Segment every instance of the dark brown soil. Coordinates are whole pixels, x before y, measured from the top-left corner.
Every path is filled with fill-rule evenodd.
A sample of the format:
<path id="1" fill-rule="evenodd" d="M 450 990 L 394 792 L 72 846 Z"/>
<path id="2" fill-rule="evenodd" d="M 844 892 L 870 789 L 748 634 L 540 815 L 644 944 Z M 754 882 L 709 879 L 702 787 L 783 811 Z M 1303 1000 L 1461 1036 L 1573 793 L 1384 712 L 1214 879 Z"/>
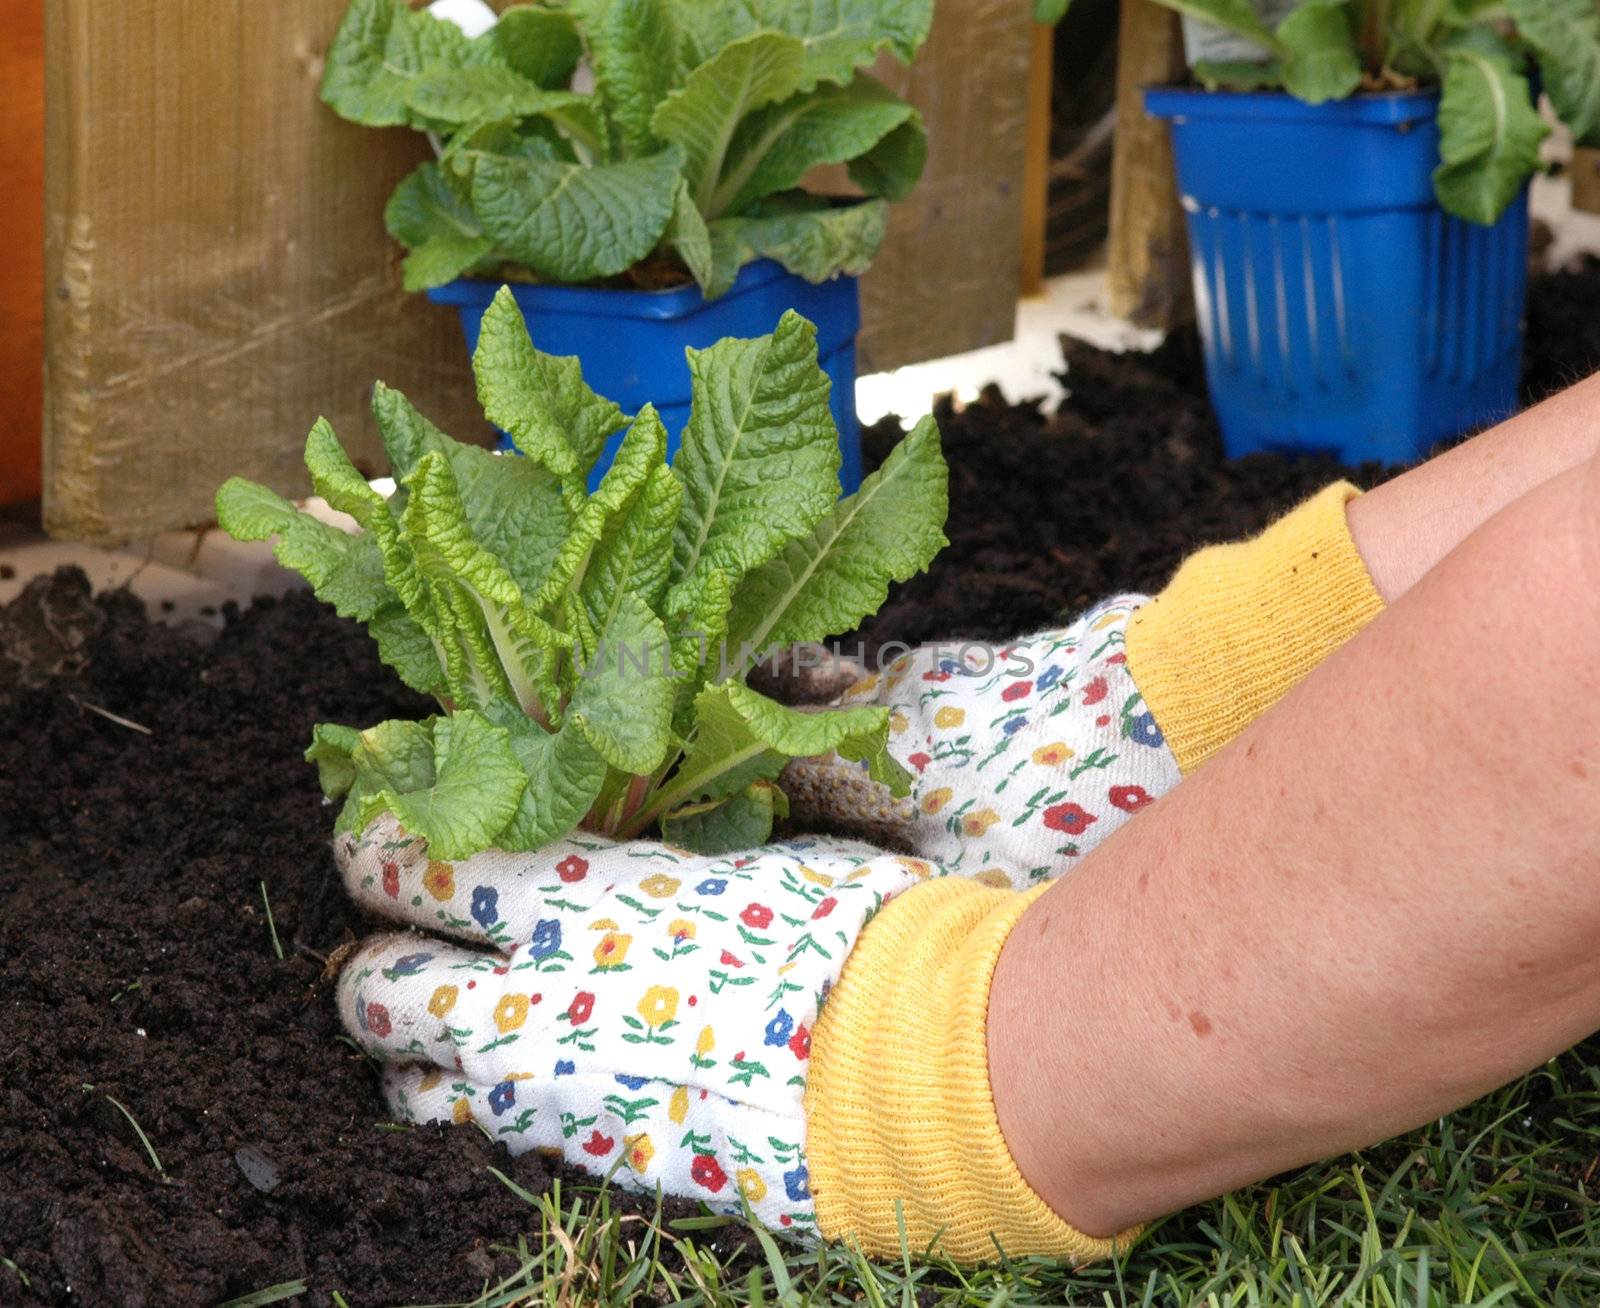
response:
<path id="1" fill-rule="evenodd" d="M 81 575 L 65 574 L 34 588 L 0 617 L 0 1010 L 0 1304 L 204 1305 L 303 1277 L 310 1303 L 396 1304 L 468 1297 L 510 1266 L 493 1248 L 531 1230 L 529 1207 L 489 1172 L 491 1164 L 534 1193 L 551 1179 L 536 1156 L 513 1161 L 473 1129 L 386 1129 L 370 1068 L 339 1037 L 323 963 L 368 927 L 343 898 L 326 843 L 331 818 L 300 755 L 314 721 L 370 722 L 426 709 L 379 665 L 364 635 L 303 595 L 227 613 L 225 631 L 207 646 L 150 621 L 126 594 L 90 598 Z M 1071 400 L 1053 417 L 993 398 L 941 418 L 952 469 L 951 548 L 928 575 L 899 590 L 867 634 L 875 642 L 969 635 L 1004 637 L 1050 621 L 1108 590 L 1156 587 L 1196 544 L 1248 532 L 1340 470 L 1265 458 L 1223 463 L 1188 343 L 1147 359 L 1119 359 L 1069 345 Z M 1534 360 L 1533 385 L 1570 378 L 1600 354 L 1591 312 L 1600 273 L 1593 268 L 1535 290 L 1534 323 L 1560 324 L 1555 350 Z M 892 423 L 875 429 L 868 443 L 881 457 Z M 285 957 L 276 956 L 262 889 Z M 149 1138 L 157 1169 L 123 1107 Z"/>
<path id="2" fill-rule="evenodd" d="M 1158 590 L 1184 556 L 1200 545 L 1248 535 L 1327 482 L 1344 474 L 1366 487 L 1388 474 L 1377 466 L 1352 471 L 1322 459 L 1292 463 L 1268 454 L 1227 462 L 1206 397 L 1194 334 L 1178 333 L 1151 355 L 1112 355 L 1064 338 L 1068 400 L 1053 414 L 1031 405 L 1010 405 L 993 389 L 959 412 L 944 404 L 937 415 L 951 474 L 951 504 L 946 533 L 952 543 L 926 573 L 899 587 L 861 635 L 869 652 L 880 642 L 969 637 L 1001 639 L 1041 627 L 1116 590 Z M 865 463 L 874 467 L 901 436 L 900 424 L 890 418 L 863 432 Z"/>

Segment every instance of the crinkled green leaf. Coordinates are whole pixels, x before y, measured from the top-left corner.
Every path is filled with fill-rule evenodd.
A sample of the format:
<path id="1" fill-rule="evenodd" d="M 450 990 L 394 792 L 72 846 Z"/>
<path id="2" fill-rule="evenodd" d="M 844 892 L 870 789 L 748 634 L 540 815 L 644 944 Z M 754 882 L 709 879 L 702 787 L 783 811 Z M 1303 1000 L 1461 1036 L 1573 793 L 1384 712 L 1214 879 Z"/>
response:
<path id="1" fill-rule="evenodd" d="M 606 765 L 578 728 L 568 723 L 555 733 L 547 732 L 529 720 L 506 719 L 511 746 L 528 781 L 513 817 L 496 838 L 497 847 L 513 851 L 537 849 L 568 833 L 581 823 L 599 795 L 607 773 Z"/>
<path id="2" fill-rule="evenodd" d="M 472 169 L 471 203 L 501 253 L 556 281 L 581 282 L 621 273 L 655 248 L 671 214 L 682 161 L 681 151 L 669 149 L 648 157 L 592 166 L 494 155 L 477 158 Z"/>
<path id="3" fill-rule="evenodd" d="M 569 704 L 568 719 L 606 762 L 626 773 L 645 776 L 662 764 L 670 742 L 674 683 L 671 672 L 667 635 L 660 621 L 637 596 L 624 592 L 619 596 L 608 630 L 598 642 L 594 657 L 584 669 Z"/>
<path id="4" fill-rule="evenodd" d="M 570 519 L 557 478 L 532 459 L 507 459 L 483 449 L 452 440 L 419 413 L 401 393 L 379 383 L 374 391 L 373 410 L 396 476 L 403 484 L 392 503 L 396 511 L 403 510 L 406 494 L 403 483 L 426 452 L 440 452 L 449 462 L 467 512 L 468 524 L 474 538 L 501 561 L 525 592 L 540 586 L 567 535 Z M 555 360 L 560 377 L 579 378 L 576 360 Z M 557 391 L 578 403 L 581 397 L 573 390 Z"/>
<path id="5" fill-rule="evenodd" d="M 557 683 L 563 643 L 559 633 L 539 615 L 523 589 L 500 557 L 483 546 L 473 535 L 459 488 L 447 460 L 439 452 L 426 455 L 408 479 L 410 498 L 405 513 L 405 525 L 420 567 L 437 587 L 449 587 L 456 635 L 468 638 L 468 653 L 475 659 L 493 663 L 482 679 L 485 685 L 497 690 L 502 673 L 519 711 L 548 721 L 557 715 Z M 488 637 L 489 651 L 473 636 L 479 629 Z M 472 609 L 460 608 L 462 594 L 470 598 Z"/>
<path id="6" fill-rule="evenodd" d="M 597 631 L 607 630 L 619 595 L 631 592 L 655 612 L 660 608 L 668 582 L 674 532 L 682 506 L 683 490 L 664 462 L 654 468 L 619 514 L 609 521 L 586 566 L 580 592 Z"/>
<path id="7" fill-rule="evenodd" d="M 1035 22 L 1053 26 L 1064 18 L 1070 7 L 1070 0 L 1034 0 L 1033 17 Z"/>
<path id="8" fill-rule="evenodd" d="M 865 271 L 883 241 L 888 206 L 881 199 L 836 206 L 820 198 L 792 192 L 763 201 L 765 212 L 750 216 L 721 218 L 710 224 L 713 266 L 711 294 L 721 294 L 732 284 L 740 268 L 755 258 L 772 258 L 789 270 L 813 282 L 823 282 L 841 274 L 858 275 Z"/>
<path id="9" fill-rule="evenodd" d="M 897 795 L 909 793 L 910 777 L 888 752 L 889 717 L 887 708 L 867 707 L 806 712 L 784 706 L 734 680 L 704 687 L 695 700 L 695 730 L 689 748 L 656 804 L 670 812 L 686 804 L 714 803 L 735 795 L 755 783 L 775 780 L 790 759 L 833 753 L 845 760 L 864 763 L 868 775 L 886 785 Z"/>
<path id="10" fill-rule="evenodd" d="M 662 143 L 652 129 L 650 120 L 657 106 L 680 84 L 687 70 L 682 66 L 680 37 L 674 6 L 667 0 L 585 0 L 583 18 L 597 94 L 603 105 L 614 155 L 624 159 L 656 154 Z"/>
<path id="11" fill-rule="evenodd" d="M 506 65 L 537 86 L 549 89 L 565 88 L 582 54 L 582 45 L 571 13 L 521 3 L 505 11 L 488 34 L 488 39 Z"/>
<path id="12" fill-rule="evenodd" d="M 736 4 L 707 4 L 697 0 L 686 0 L 679 8 L 691 58 L 698 63 L 727 42 L 756 31 L 775 30 L 800 40 L 804 53 L 801 90 L 823 82 L 848 83 L 855 70 L 870 64 L 886 49 L 903 63 L 909 63 L 927 35 L 933 14 L 933 0 L 742 0 Z"/>
<path id="13" fill-rule="evenodd" d="M 704 578 L 697 592 L 691 595 L 680 594 L 675 607 L 669 609 L 667 619 L 676 684 L 674 693 L 673 730 L 680 737 L 688 736 L 693 726 L 694 701 L 707 681 L 720 678 L 727 653 L 725 643 L 733 598 L 733 582 L 725 573 L 713 569 Z"/>
<path id="14" fill-rule="evenodd" d="M 361 734 L 358 729 L 332 723 L 317 723 L 313 729 L 313 739 L 304 756 L 307 761 L 315 763 L 318 769 L 319 783 L 326 798 L 337 799 L 346 794 L 356 782 L 356 770 L 351 758 L 352 753 L 360 742 Z"/>
<path id="15" fill-rule="evenodd" d="M 560 478 L 584 477 L 593 465 L 607 439 L 627 422 L 626 416 L 616 404 L 595 394 L 584 382 L 578 358 L 546 355 L 535 349 L 509 286 L 501 288 L 484 314 L 473 362 L 479 399 L 491 421 L 507 432 L 522 453 Z"/>
<path id="16" fill-rule="evenodd" d="M 215 496 L 218 523 L 238 540 L 265 540 L 277 536 L 272 552 L 279 563 L 303 575 L 319 598 L 332 605 L 340 616 L 366 621 L 398 599 L 385 580 L 382 557 L 372 539 L 347 533 L 296 509 L 294 505 L 264 486 L 236 477 L 225 482 Z"/>
<path id="17" fill-rule="evenodd" d="M 1495 222 L 1539 164 L 1539 145 L 1549 130 L 1533 105 L 1527 81 L 1505 56 L 1484 50 L 1475 44 L 1457 44 L 1448 49 L 1439 112 L 1441 162 L 1433 174 L 1434 190 L 1444 208 L 1463 219 L 1487 225 Z"/>
<path id="18" fill-rule="evenodd" d="M 1157 0 L 1165 7 L 1222 28 L 1259 45 L 1266 51 L 1276 54 L 1282 53 L 1278 39 L 1265 25 L 1257 14 L 1251 0 Z"/>
<path id="19" fill-rule="evenodd" d="M 407 685 L 421 694 L 438 695 L 445 691 L 445 676 L 434 642 L 425 629 L 398 603 L 385 608 L 368 620 L 368 631 L 376 642 L 380 658 L 393 669 Z"/>
<path id="20" fill-rule="evenodd" d="M 758 656 L 767 648 L 820 639 L 852 629 L 882 604 L 890 581 L 902 581 L 926 567 L 946 541 L 941 529 L 947 509 L 947 471 L 933 418 L 924 417 L 855 494 L 843 500 L 805 537 L 789 545 L 776 558 L 745 578 L 736 591 L 728 637 L 738 653 L 748 649 Z"/>
<path id="21" fill-rule="evenodd" d="M 1279 23 L 1276 34 L 1280 50 L 1279 57 L 1285 88 L 1298 98 L 1312 105 L 1348 96 L 1361 84 L 1362 68 L 1349 11 L 1343 3 L 1326 0 L 1305 0 Z"/>
<path id="22" fill-rule="evenodd" d="M 920 114 L 913 113 L 908 119 L 887 134 L 863 155 L 848 162 L 848 176 L 868 195 L 893 201 L 905 198 L 919 181 L 926 163 L 928 147 L 926 130 Z"/>
<path id="23" fill-rule="evenodd" d="M 925 157 L 925 139 L 916 110 L 893 92 L 866 73 L 859 73 L 848 86 L 825 84 L 754 113 L 739 124 L 729 148 L 725 167 L 709 210 L 714 215 L 742 211 L 756 199 L 795 187 L 813 166 L 851 162 L 867 155 L 899 129 L 915 122 L 918 127 L 881 160 L 878 169 L 868 171 L 903 195 L 921 172 L 921 158 L 912 142 L 920 140 Z"/>
<path id="24" fill-rule="evenodd" d="M 406 87 L 407 106 L 422 120 L 452 128 L 460 125 L 561 113 L 585 104 L 586 97 L 573 91 L 544 89 L 508 67 L 497 64 L 481 64 L 465 67 L 437 67 L 424 70 Z"/>
<path id="25" fill-rule="evenodd" d="M 321 88 L 322 99 L 344 118 L 370 126 L 408 125 L 427 128 L 432 122 L 408 106 L 408 95 L 413 85 L 424 75 L 452 68 L 478 67 L 496 62 L 498 57 L 491 43 L 469 41 L 453 23 L 437 19 L 423 10 L 412 10 L 406 0 L 352 0 L 328 53 Z"/>
<path id="26" fill-rule="evenodd" d="M 734 581 L 774 556 L 789 541 L 806 533 L 838 498 L 839 441 L 829 406 L 830 383 L 818 365 L 814 325 L 791 310 L 785 313 L 771 336 L 753 339 L 727 338 L 704 350 L 688 350 L 693 408 L 672 467 L 685 492 L 675 538 L 672 580 L 681 593 L 693 594 L 712 570 L 724 572 Z"/>
<path id="27" fill-rule="evenodd" d="M 758 781 L 725 800 L 687 805 L 663 817 L 661 821 L 663 839 L 674 845 L 699 854 L 711 856 L 752 849 L 767 842 L 770 837 L 775 818 L 788 816 L 788 799 L 779 787 L 769 781 Z"/>
<path id="28" fill-rule="evenodd" d="M 406 290 L 420 290 L 443 284 L 468 272 L 493 252 L 493 240 L 483 232 L 469 206 L 453 191 L 438 164 L 430 161 L 419 166 L 396 187 L 384 209 L 386 229 L 410 249 L 402 267 Z"/>
<path id="29" fill-rule="evenodd" d="M 359 831 L 389 808 L 388 794 L 422 791 L 434 783 L 433 728 L 437 718 L 422 721 L 388 720 L 360 732 L 350 756 L 354 777 L 335 829 L 339 831 Z"/>
<path id="30" fill-rule="evenodd" d="M 690 74 L 683 85 L 658 103 L 651 118 L 651 129 L 657 138 L 680 145 L 685 153 L 684 174 L 696 202 L 703 213 L 711 212 L 712 197 L 716 194 L 736 130 L 748 114 L 792 95 L 799 87 L 805 52 L 799 40 L 774 32 L 756 32 L 725 45 Z"/>
<path id="31" fill-rule="evenodd" d="M 511 745 L 508 732 L 474 711 L 461 710 L 432 722 L 431 776 L 424 776 L 421 753 L 412 741 L 401 766 L 394 752 L 385 750 L 381 756 L 386 781 L 372 799 L 394 815 L 405 829 L 427 840 L 430 854 L 441 859 L 464 858 L 492 844 L 516 814 L 528 778 Z M 367 756 L 378 757 L 384 742 L 372 741 L 382 727 L 364 733 L 352 757 L 359 776 Z"/>
<path id="32" fill-rule="evenodd" d="M 710 286 L 713 274 L 713 263 L 709 229 L 690 193 L 687 183 L 680 177 L 674 199 L 674 206 L 661 242 L 663 249 L 677 255 L 704 292 Z"/>
<path id="33" fill-rule="evenodd" d="M 1600 126 L 1600 7 L 1592 0 L 1506 0 L 1506 10 L 1516 24 L 1518 36 L 1537 52 L 1544 89 L 1559 116 L 1581 143 L 1593 137 Z"/>
<path id="34" fill-rule="evenodd" d="M 594 494 L 584 499 L 556 558 L 533 602 L 542 611 L 558 603 L 563 594 L 577 598 L 582 592 L 588 570 L 604 542 L 618 526 L 646 482 L 664 460 L 666 435 L 653 406 L 646 405 L 635 419 Z M 581 602 L 578 611 L 588 612 Z"/>

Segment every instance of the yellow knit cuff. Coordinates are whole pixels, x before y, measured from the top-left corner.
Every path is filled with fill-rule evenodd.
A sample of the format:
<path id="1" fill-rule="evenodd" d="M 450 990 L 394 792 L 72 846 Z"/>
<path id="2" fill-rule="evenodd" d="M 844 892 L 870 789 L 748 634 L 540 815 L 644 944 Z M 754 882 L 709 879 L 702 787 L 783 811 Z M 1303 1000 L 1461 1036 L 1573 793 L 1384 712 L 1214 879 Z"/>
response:
<path id="1" fill-rule="evenodd" d="M 900 1204 L 908 1247 L 915 1254 L 937 1239 L 940 1252 L 962 1263 L 994 1260 L 1001 1248 L 1009 1255 L 1065 1256 L 1080 1261 L 1110 1255 L 1113 1241 L 1087 1236 L 1062 1221 L 1031 1189 L 1014 1163 L 1002 1134 L 989 1087 L 986 1029 L 989 987 L 1002 946 L 1014 923 L 1045 887 L 1022 893 L 991 888 L 964 879 L 942 878 L 918 885 L 890 902 L 864 929 L 815 1026 L 806 1098 L 807 1156 L 819 1230 L 826 1240 L 852 1239 L 870 1256 L 895 1257 L 902 1248 L 895 1204 Z M 1122 1249 L 1134 1232 L 1117 1238 Z"/>
<path id="2" fill-rule="evenodd" d="M 1185 561 L 1165 591 L 1135 614 L 1126 633 L 1126 650 L 1130 671 L 1182 771 L 1188 773 L 1241 732 L 1326 657 L 1381 612 L 1384 607 L 1348 530 L 1345 505 L 1360 492 L 1346 481 L 1330 485 L 1248 542 L 1203 549 Z"/>

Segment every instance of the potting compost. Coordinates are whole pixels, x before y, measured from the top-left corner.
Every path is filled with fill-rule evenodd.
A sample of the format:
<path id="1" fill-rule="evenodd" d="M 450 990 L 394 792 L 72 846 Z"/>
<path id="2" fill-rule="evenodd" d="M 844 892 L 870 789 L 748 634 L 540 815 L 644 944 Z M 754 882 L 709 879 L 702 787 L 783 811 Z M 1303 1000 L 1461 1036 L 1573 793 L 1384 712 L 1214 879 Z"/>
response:
<path id="1" fill-rule="evenodd" d="M 555 1177 L 535 1153 L 512 1159 L 477 1130 L 386 1125 L 372 1067 L 342 1038 L 330 995 L 339 949 L 372 929 L 348 903 L 328 847 L 333 817 L 302 754 L 314 721 L 366 722 L 429 711 L 380 663 L 366 634 L 303 592 L 227 611 L 224 630 L 209 644 L 163 623 L 124 591 L 91 596 L 83 575 L 69 570 L 33 582 L 0 619 L 0 1013 L 0 1304 L 206 1305 L 299 1279 L 307 1302 L 403 1303 L 467 1298 L 515 1266 L 503 1246 L 531 1228 L 530 1206 L 489 1169 L 538 1195 Z M 1183 555 L 1205 543 L 1247 534 L 1335 475 L 1371 485 L 1383 472 L 1261 456 L 1223 461 L 1192 335 L 1179 335 L 1152 356 L 1116 356 L 1066 342 L 1068 399 L 1052 414 L 987 393 L 974 404 L 938 413 L 951 473 L 950 545 L 928 573 L 899 588 L 854 645 L 966 636 L 1002 638 L 1044 626 L 1118 589 L 1156 590 Z M 1600 366 L 1600 262 L 1533 283 L 1525 393 L 1534 399 Z M 869 467 L 901 434 L 892 420 L 863 433 Z M 696 1238 L 737 1246 L 746 1236 L 733 1225 Z M 668 1217 L 696 1212 L 694 1204 L 668 1203 Z"/>

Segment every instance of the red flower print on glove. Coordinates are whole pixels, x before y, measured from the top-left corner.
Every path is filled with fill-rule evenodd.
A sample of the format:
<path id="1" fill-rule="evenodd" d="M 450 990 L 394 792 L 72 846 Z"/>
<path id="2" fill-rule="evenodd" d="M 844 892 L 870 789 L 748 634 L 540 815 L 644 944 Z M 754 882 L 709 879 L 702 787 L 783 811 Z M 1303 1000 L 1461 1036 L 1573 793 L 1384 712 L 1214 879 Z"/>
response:
<path id="1" fill-rule="evenodd" d="M 399 890 L 399 868 L 394 862 L 385 862 L 382 867 L 381 879 L 384 893 L 391 898 L 398 898 Z"/>
<path id="2" fill-rule="evenodd" d="M 588 1021 L 593 1014 L 595 998 L 593 993 L 585 991 L 579 991 L 574 997 L 567 1012 L 568 1020 L 575 1026 Z"/>
<path id="3" fill-rule="evenodd" d="M 828 896 L 819 902 L 811 915 L 813 920 L 828 916 L 833 910 L 837 903 L 836 897 Z"/>
<path id="4" fill-rule="evenodd" d="M 596 1128 L 581 1146 L 585 1153 L 598 1157 L 603 1157 L 611 1152 L 615 1144 L 614 1138 L 603 1134 Z"/>
<path id="5" fill-rule="evenodd" d="M 390 1017 L 385 1006 L 377 1003 L 366 1004 L 364 1011 L 366 1027 L 375 1036 L 381 1038 L 388 1036 L 392 1029 Z"/>
<path id="6" fill-rule="evenodd" d="M 1109 689 L 1105 676 L 1096 676 L 1085 686 L 1082 704 L 1086 706 L 1092 706 L 1102 701 L 1106 696 Z"/>
<path id="7" fill-rule="evenodd" d="M 1002 692 L 1001 699 L 1008 702 L 1017 700 L 1026 697 L 1032 690 L 1034 683 L 1030 680 L 1012 683 Z"/>
<path id="8" fill-rule="evenodd" d="M 769 926 L 773 919 L 773 912 L 769 907 L 756 903 L 750 903 L 740 915 L 741 920 L 748 926 L 755 929 L 763 929 Z"/>
<path id="9" fill-rule="evenodd" d="M 1140 785 L 1120 785 L 1111 787 L 1109 791 L 1109 802 L 1123 812 L 1134 813 L 1154 802 L 1154 798 Z"/>
<path id="10" fill-rule="evenodd" d="M 1077 804 L 1069 802 L 1045 808 L 1043 819 L 1045 826 L 1072 835 L 1080 835 L 1092 824 L 1098 820 L 1096 816 L 1090 813 Z"/>
<path id="11" fill-rule="evenodd" d="M 802 1022 L 788 1041 L 788 1047 L 797 1059 L 803 1060 L 809 1057 L 811 1045 L 811 1033 L 808 1027 Z"/>
<path id="12" fill-rule="evenodd" d="M 589 867 L 588 861 L 574 853 L 561 860 L 555 867 L 561 881 L 569 884 L 582 881 L 586 877 Z"/>
<path id="13" fill-rule="evenodd" d="M 691 1165 L 690 1173 L 694 1182 L 713 1193 L 720 1191 L 727 1182 L 727 1176 L 714 1157 L 706 1153 L 695 1157 Z"/>

